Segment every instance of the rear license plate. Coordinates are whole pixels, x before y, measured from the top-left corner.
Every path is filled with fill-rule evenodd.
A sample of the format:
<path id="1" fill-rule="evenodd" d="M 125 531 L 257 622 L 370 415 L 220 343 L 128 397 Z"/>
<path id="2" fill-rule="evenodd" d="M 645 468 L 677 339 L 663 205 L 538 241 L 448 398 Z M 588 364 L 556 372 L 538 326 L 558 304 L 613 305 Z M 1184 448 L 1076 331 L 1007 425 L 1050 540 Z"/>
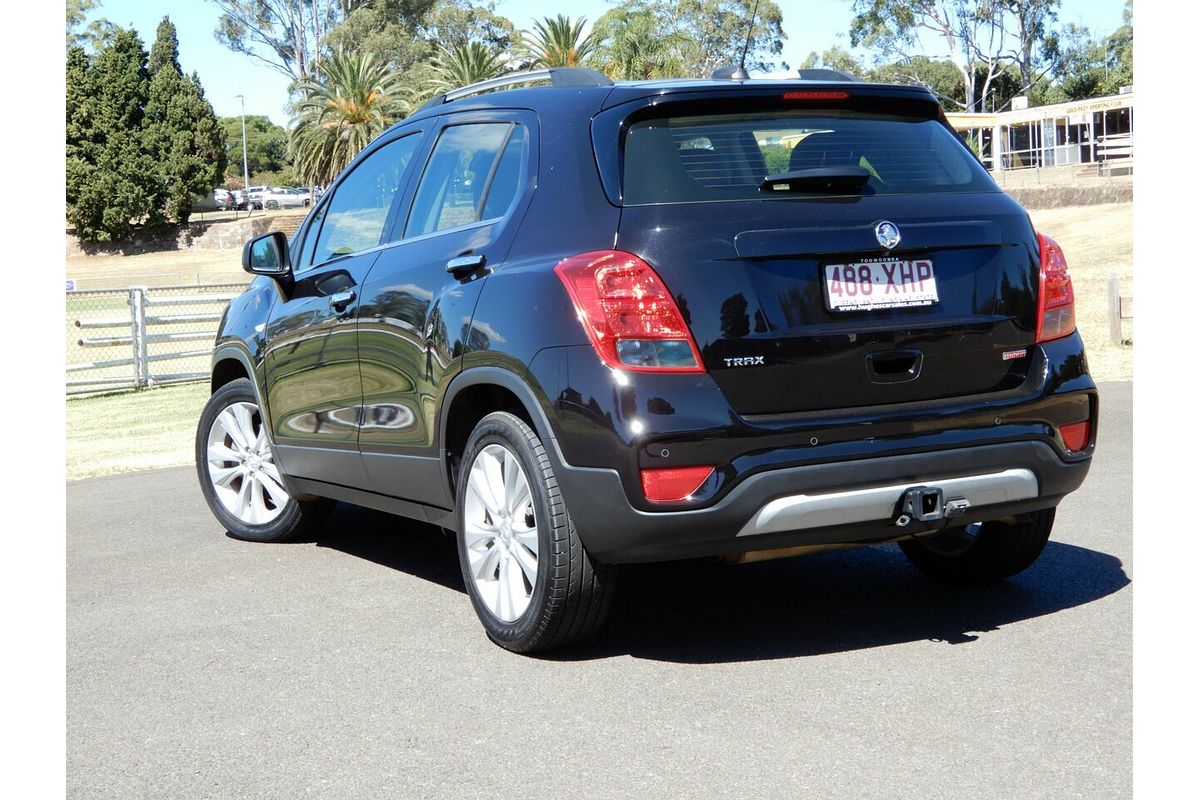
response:
<path id="1" fill-rule="evenodd" d="M 824 266 L 825 289 L 828 309 L 832 311 L 850 311 L 931 306 L 939 301 L 933 266 L 929 259 L 915 260 L 878 260 Z"/>

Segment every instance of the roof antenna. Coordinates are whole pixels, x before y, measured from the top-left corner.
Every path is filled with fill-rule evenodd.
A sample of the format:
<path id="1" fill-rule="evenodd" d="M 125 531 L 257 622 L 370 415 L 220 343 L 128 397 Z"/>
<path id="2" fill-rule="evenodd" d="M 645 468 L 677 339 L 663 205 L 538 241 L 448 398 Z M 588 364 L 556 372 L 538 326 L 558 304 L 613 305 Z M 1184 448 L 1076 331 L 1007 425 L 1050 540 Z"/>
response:
<path id="1" fill-rule="evenodd" d="M 753 27 L 756 20 L 757 8 L 760 0 L 755 0 L 748 28 L 746 39 L 738 68 L 730 77 L 734 80 L 749 80 L 750 76 L 745 67 L 745 61 L 747 56 L 753 33 Z"/>
<path id="2" fill-rule="evenodd" d="M 755 0 L 753 7 L 746 39 L 738 66 L 728 65 L 714 70 L 710 77 L 714 80 L 725 80 L 742 81 L 749 80 L 750 76 L 745 67 L 745 61 L 752 38 L 759 0 Z"/>

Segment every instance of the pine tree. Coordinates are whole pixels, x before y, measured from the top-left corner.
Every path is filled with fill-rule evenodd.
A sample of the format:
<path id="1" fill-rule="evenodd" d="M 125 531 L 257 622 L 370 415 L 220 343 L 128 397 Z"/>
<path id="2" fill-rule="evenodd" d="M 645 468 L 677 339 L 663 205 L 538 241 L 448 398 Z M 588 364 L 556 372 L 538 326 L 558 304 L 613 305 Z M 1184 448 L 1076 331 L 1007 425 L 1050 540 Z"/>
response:
<path id="1" fill-rule="evenodd" d="M 77 234 L 84 241 L 108 241 L 129 236 L 135 224 L 149 216 L 157 196 L 154 163 L 143 142 L 143 119 L 149 84 L 146 63 L 147 55 L 136 32 L 129 30 L 116 30 L 111 42 L 90 59 L 78 47 L 69 50 L 67 70 L 67 219 L 76 226 Z"/>
<path id="2" fill-rule="evenodd" d="M 154 226 L 168 220 L 186 223 L 196 199 L 209 191 L 220 182 L 226 163 L 224 134 L 195 74 L 186 77 L 179 66 L 176 28 L 165 16 L 157 28 L 157 36 L 148 58 L 150 79 L 145 120 L 145 143 L 155 161 L 158 186 L 155 203 L 148 222 Z"/>

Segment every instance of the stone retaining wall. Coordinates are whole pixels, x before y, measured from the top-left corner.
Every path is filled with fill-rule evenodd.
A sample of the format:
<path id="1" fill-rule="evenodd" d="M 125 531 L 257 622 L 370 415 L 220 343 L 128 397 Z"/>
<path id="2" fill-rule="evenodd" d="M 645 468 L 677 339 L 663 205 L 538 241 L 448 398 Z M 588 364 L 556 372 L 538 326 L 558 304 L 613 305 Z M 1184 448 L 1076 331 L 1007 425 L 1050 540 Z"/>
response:
<path id="1" fill-rule="evenodd" d="M 1011 189 L 1007 192 L 1027 209 L 1039 209 L 1129 202 L 1133 202 L 1133 184 L 1129 182 L 1114 182 L 1106 185 L 1076 186 L 1048 186 Z"/>

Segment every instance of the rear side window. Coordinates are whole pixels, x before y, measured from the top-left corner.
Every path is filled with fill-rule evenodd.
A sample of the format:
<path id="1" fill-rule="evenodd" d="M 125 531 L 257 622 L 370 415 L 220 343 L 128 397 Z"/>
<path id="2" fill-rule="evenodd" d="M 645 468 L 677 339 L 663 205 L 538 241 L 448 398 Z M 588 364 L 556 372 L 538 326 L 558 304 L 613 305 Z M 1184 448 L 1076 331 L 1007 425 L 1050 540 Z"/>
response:
<path id="1" fill-rule="evenodd" d="M 514 123 L 481 123 L 449 126 L 442 133 L 430 156 L 416 193 L 405 231 L 405 237 L 424 235 L 502 216 L 507 210 L 518 190 L 524 160 L 526 135 L 523 127 Z"/>
<path id="2" fill-rule="evenodd" d="M 631 125 L 625 140 L 623 186 L 626 205 L 757 199 L 774 199 L 813 196 L 814 192 L 776 191 L 759 189 L 764 176 L 820 168 L 854 167 L 867 170 L 869 177 L 861 189 L 841 189 L 835 193 L 860 195 L 960 191 L 995 191 L 989 176 L 952 133 L 935 120 L 835 111 L 807 112 L 775 111 L 761 113 L 668 117 L 641 121 Z"/>

